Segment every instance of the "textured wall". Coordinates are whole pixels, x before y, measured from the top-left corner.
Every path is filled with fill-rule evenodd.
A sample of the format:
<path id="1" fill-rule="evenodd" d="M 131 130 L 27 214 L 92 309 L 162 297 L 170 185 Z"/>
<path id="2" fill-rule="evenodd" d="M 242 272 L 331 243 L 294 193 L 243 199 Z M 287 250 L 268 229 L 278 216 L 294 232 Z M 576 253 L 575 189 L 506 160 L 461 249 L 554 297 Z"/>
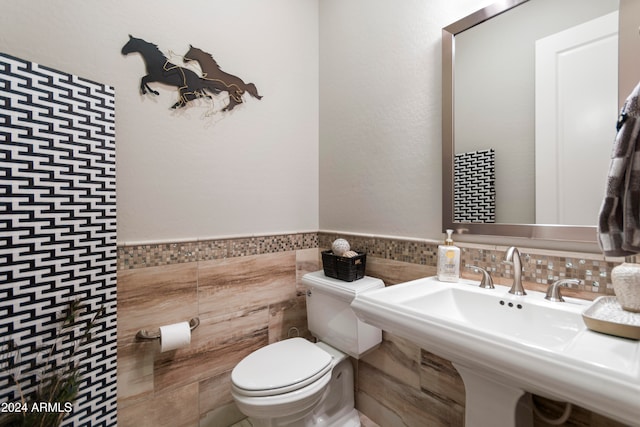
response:
<path id="1" fill-rule="evenodd" d="M 381 0 L 323 0 L 319 2 L 320 22 L 320 230 L 420 238 L 439 238 L 441 234 L 441 85 L 441 28 L 492 2 L 491 0 L 432 1 L 412 0 L 397 2 Z"/>
<path id="2" fill-rule="evenodd" d="M 0 51 L 25 58 L 109 84 L 119 91 L 116 105 L 117 141 L 118 243 L 178 240 L 310 230 L 318 229 L 318 1 L 280 0 L 190 0 L 186 2 L 159 0 L 153 2 L 62 0 L 2 0 Z M 140 95 L 140 79 L 146 74 L 144 60 L 137 54 L 121 55 L 129 34 L 156 44 L 163 53 L 180 66 L 190 44 L 210 52 L 223 70 L 255 84 L 263 98 L 258 100 L 245 95 L 246 102 L 229 113 L 220 111 L 227 101 L 225 92 L 214 97 L 214 108 L 204 101 L 180 110 L 169 109 L 177 100 L 177 88 L 155 83 L 149 84 L 159 95 Z"/>

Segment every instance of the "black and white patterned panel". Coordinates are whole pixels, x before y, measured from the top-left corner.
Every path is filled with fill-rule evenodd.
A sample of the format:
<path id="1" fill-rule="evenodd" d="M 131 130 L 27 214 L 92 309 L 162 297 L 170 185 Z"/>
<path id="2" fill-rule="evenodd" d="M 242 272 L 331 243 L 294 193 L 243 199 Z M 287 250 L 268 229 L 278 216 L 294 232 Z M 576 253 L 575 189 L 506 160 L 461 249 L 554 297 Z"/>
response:
<path id="1" fill-rule="evenodd" d="M 90 342 L 79 350 L 77 358 L 82 374 L 80 393 L 73 409 L 63 421 L 65 426 L 116 426 L 116 266 L 115 95 L 111 87 L 0 53 L 0 402 L 19 402 L 20 396 L 8 375 L 17 375 L 23 393 L 30 393 L 36 386 L 43 355 L 41 349 L 50 347 L 56 339 L 61 311 L 74 299 L 88 307 L 79 317 L 87 321 L 102 306 L 106 313 L 93 330 L 94 334 Z M 70 350 L 74 340 L 64 336 L 57 344 Z M 17 347 L 8 348 L 11 339 Z"/>
<path id="2" fill-rule="evenodd" d="M 454 174 L 454 222 L 466 222 L 491 223 L 495 222 L 495 149 L 488 149 L 463 153 L 455 155 Z"/>

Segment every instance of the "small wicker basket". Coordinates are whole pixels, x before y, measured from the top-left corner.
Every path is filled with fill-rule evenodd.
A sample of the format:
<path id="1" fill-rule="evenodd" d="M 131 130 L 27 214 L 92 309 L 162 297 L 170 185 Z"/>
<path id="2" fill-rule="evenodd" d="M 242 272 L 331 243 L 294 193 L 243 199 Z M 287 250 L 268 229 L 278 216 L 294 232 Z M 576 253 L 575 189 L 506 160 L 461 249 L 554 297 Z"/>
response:
<path id="1" fill-rule="evenodd" d="M 326 276 L 349 282 L 363 278 L 365 276 L 366 260 L 366 252 L 357 252 L 358 255 L 351 257 L 344 257 L 335 255 L 330 249 L 322 252 L 323 269 Z"/>

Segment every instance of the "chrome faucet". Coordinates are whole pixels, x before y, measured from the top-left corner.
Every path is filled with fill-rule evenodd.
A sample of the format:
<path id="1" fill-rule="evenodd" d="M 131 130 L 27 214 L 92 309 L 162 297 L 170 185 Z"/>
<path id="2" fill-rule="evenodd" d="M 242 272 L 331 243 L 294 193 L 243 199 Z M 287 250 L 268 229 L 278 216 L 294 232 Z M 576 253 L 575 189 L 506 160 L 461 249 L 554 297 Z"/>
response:
<path id="1" fill-rule="evenodd" d="M 482 274 L 482 278 L 479 287 L 484 288 L 493 289 L 495 288 L 492 277 L 491 277 L 489 272 L 486 269 L 472 265 L 468 265 L 467 267 L 477 273 L 481 273 Z"/>
<path id="2" fill-rule="evenodd" d="M 513 265 L 514 275 L 514 281 L 509 293 L 517 295 L 526 295 L 521 279 L 522 266 L 521 262 L 520 253 L 516 247 L 512 246 L 507 251 L 505 255 L 505 262 Z"/>
<path id="3" fill-rule="evenodd" d="M 554 302 L 564 302 L 563 298 L 560 291 L 560 287 L 563 285 L 575 284 L 579 284 L 582 282 L 577 279 L 562 279 L 558 280 L 549 286 L 546 294 L 545 299 Z"/>

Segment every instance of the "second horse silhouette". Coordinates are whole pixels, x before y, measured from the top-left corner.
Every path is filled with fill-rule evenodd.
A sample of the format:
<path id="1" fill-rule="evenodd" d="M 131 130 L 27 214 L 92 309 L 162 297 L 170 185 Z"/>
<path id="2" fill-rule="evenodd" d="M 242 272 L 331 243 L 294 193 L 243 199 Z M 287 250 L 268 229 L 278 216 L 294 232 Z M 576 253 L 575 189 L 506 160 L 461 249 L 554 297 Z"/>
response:
<path id="1" fill-rule="evenodd" d="M 212 55 L 200 49 L 190 45 L 190 49 L 184 56 L 184 63 L 193 60 L 198 62 L 203 73 L 202 78 L 209 82 L 222 91 L 227 91 L 229 96 L 229 103 L 222 111 L 230 111 L 237 105 L 243 103 L 242 95 L 246 92 L 257 99 L 263 98 L 258 93 L 256 86 L 252 83 L 246 83 L 237 76 L 222 71 L 215 60 L 213 59 Z"/>

